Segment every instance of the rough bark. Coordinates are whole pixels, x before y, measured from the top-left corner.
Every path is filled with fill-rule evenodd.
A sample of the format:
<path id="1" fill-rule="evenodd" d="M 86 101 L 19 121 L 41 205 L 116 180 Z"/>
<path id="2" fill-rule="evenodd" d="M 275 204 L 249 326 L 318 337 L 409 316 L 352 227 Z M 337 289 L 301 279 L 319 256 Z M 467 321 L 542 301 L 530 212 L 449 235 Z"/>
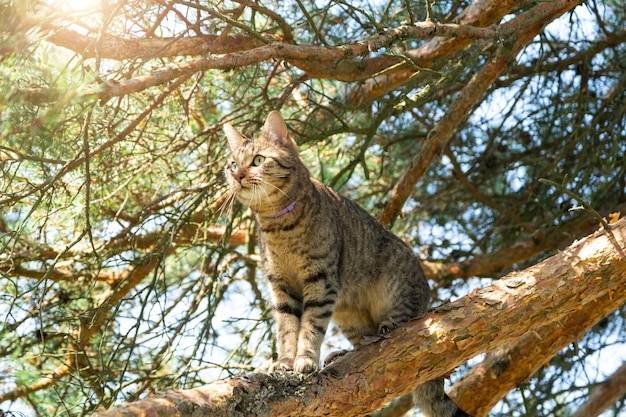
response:
<path id="1" fill-rule="evenodd" d="M 570 314 L 589 313 L 598 308 L 598 300 L 607 311 L 617 310 L 626 300 L 626 263 L 605 230 L 592 235 L 576 242 L 562 252 L 521 272 L 512 273 L 488 287 L 480 289 L 421 318 L 415 319 L 383 338 L 364 345 L 333 363 L 317 374 L 309 376 L 252 374 L 221 381 L 194 389 L 169 393 L 159 398 L 152 397 L 95 414 L 101 417 L 145 415 L 181 415 L 275 416 L 284 415 L 331 416 L 357 416 L 378 409 L 392 399 L 408 392 L 421 382 L 442 376 L 477 354 L 495 349 L 506 344 L 513 344 L 525 335 L 536 332 L 547 326 L 554 326 L 555 333 L 571 333 L 573 329 L 564 329 L 557 324 L 565 322 Z M 626 247 L 626 219 L 613 226 L 612 234 L 621 248 Z M 574 329 L 579 333 L 585 329 Z"/>
<path id="2" fill-rule="evenodd" d="M 530 378 L 537 370 L 549 363 L 550 359 L 566 346 L 581 338 L 586 331 L 615 309 L 611 299 L 612 293 L 606 293 L 588 302 L 587 308 L 574 310 L 559 320 L 537 327 L 512 343 L 501 346 L 489 353 L 483 362 L 473 368 L 459 381 L 451 387 L 450 395 L 457 399 L 460 406 L 475 417 L 483 417 L 511 390 Z"/>

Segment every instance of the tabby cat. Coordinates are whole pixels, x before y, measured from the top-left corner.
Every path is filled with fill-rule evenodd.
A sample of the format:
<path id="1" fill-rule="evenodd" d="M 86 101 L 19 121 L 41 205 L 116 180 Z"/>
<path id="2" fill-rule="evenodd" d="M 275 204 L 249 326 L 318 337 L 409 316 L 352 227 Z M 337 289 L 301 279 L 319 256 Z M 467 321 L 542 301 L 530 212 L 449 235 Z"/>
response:
<path id="1" fill-rule="evenodd" d="M 331 317 L 354 346 L 364 338 L 383 334 L 426 312 L 429 301 L 429 289 L 418 259 L 407 245 L 356 204 L 311 177 L 299 156 L 296 144 L 289 136 L 287 127 L 279 112 L 273 110 L 267 117 L 261 135 L 252 142 L 228 124 L 224 129 L 232 155 L 225 168 L 225 174 L 231 191 L 241 203 L 251 208 L 258 224 L 263 269 L 271 291 L 278 343 L 278 355 L 269 370 L 292 370 L 299 373 L 310 373 L 319 370 L 320 348 Z M 443 392 L 442 380 L 437 380 L 419 386 L 413 394 L 416 403 L 428 417 L 467 417 Z"/>

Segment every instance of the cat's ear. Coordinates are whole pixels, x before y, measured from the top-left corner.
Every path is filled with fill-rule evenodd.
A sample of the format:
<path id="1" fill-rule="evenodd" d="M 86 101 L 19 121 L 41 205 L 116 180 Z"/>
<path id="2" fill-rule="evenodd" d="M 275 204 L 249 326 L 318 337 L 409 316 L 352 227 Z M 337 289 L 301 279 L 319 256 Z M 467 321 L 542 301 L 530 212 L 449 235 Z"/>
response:
<path id="1" fill-rule="evenodd" d="M 242 147 L 248 140 L 248 139 L 239 133 L 233 126 L 229 124 L 225 124 L 223 128 L 231 151 L 234 151 Z"/>
<path id="2" fill-rule="evenodd" d="M 263 136 L 278 146 L 291 148 L 297 152 L 297 148 L 295 143 L 289 136 L 287 126 L 279 111 L 273 110 L 267 117 L 263 127 Z"/>

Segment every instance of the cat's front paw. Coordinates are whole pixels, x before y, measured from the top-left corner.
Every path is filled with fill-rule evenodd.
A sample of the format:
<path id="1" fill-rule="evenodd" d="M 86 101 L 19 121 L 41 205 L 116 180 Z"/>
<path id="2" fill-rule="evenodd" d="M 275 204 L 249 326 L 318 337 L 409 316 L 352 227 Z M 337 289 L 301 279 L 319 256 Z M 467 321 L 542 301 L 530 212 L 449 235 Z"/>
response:
<path id="1" fill-rule="evenodd" d="M 306 356 L 300 356 L 295 359 L 293 368 L 295 372 L 300 373 L 307 374 L 315 372 L 319 369 L 319 359 Z"/>
<path id="2" fill-rule="evenodd" d="M 292 358 L 284 357 L 283 357 L 276 360 L 270 365 L 269 372 L 280 371 L 290 371 L 294 369 L 294 361 Z"/>

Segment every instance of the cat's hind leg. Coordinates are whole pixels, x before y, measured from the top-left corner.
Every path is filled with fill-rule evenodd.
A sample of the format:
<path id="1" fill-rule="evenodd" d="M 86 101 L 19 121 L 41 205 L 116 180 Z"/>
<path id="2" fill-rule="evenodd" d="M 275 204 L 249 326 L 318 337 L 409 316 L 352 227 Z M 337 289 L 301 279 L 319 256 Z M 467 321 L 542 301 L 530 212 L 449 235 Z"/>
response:
<path id="1" fill-rule="evenodd" d="M 339 358 L 349 353 L 351 351 L 349 350 L 345 350 L 341 349 L 343 350 L 334 351 L 328 354 L 324 360 L 323 366 L 326 367 Z"/>

